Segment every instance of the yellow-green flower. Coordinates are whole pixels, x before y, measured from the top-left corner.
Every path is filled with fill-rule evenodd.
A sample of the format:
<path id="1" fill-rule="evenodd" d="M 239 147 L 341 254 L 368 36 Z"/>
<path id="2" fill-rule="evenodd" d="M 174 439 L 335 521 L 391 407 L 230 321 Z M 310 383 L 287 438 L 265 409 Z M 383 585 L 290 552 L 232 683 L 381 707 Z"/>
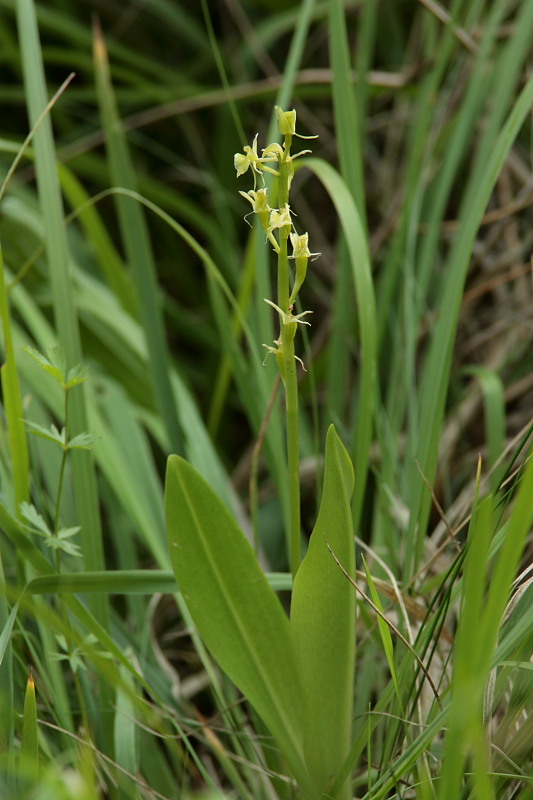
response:
<path id="1" fill-rule="evenodd" d="M 296 270 L 294 283 L 290 297 L 290 303 L 294 303 L 297 295 L 306 277 L 308 262 L 309 257 L 321 255 L 318 253 L 311 253 L 308 246 L 308 232 L 300 235 L 291 231 L 290 236 L 293 252 L 290 258 L 294 258 L 295 262 Z"/>
<path id="2" fill-rule="evenodd" d="M 270 229 L 270 215 L 272 210 L 268 204 L 268 193 L 266 187 L 256 191 L 251 189 L 247 192 L 240 191 L 239 193 L 252 204 L 253 213 L 257 213 L 262 229 L 273 245 L 276 252 L 279 252 L 279 246 L 274 237 Z"/>
<path id="3" fill-rule="evenodd" d="M 308 258 L 313 255 L 320 255 L 318 254 L 313 254 L 309 251 L 308 242 L 308 232 L 300 235 L 292 231 L 290 238 L 293 249 L 292 257 L 296 259 L 305 257 Z"/>
<path id="4" fill-rule="evenodd" d="M 262 161 L 279 161 L 283 156 L 284 152 L 282 146 L 276 142 L 269 145 L 262 150 Z"/>
<path id="5" fill-rule="evenodd" d="M 262 345 L 268 350 L 262 365 L 265 365 L 268 355 L 273 354 L 276 358 L 279 372 L 284 384 L 285 382 L 285 377 L 286 373 L 284 353 L 282 347 L 282 343 L 281 338 L 277 340 L 274 340 L 274 347 L 264 344 Z M 302 359 L 295 355 L 294 357 L 301 365 L 304 371 L 306 370 Z"/>
<path id="6" fill-rule="evenodd" d="M 285 227 L 292 227 L 292 222 L 289 205 L 287 204 L 280 210 L 272 209 L 270 213 L 269 232 L 272 233 L 276 229 L 281 229 Z"/>
<path id="7" fill-rule="evenodd" d="M 260 160 L 257 149 L 257 144 L 258 134 L 256 134 L 251 147 L 247 145 L 244 148 L 244 154 L 238 153 L 234 155 L 234 164 L 238 177 L 246 172 L 251 167 L 256 172 L 260 172 L 259 167 Z"/>
<path id="8" fill-rule="evenodd" d="M 301 319 L 305 316 L 314 312 L 310 311 L 305 311 L 297 315 L 292 315 L 293 306 L 290 305 L 287 312 L 284 311 L 270 300 L 265 298 L 264 301 L 275 309 L 279 313 L 281 324 L 287 327 L 287 330 L 293 340 L 296 333 L 297 325 L 300 324 L 304 324 L 311 325 L 307 320 Z"/>
<path id="9" fill-rule="evenodd" d="M 305 136 L 300 134 L 297 134 L 295 130 L 296 120 L 296 110 L 284 111 L 279 106 L 275 106 L 275 110 L 280 134 L 288 138 L 290 147 L 290 139 L 294 136 L 305 139 L 318 138 L 318 135 Z"/>

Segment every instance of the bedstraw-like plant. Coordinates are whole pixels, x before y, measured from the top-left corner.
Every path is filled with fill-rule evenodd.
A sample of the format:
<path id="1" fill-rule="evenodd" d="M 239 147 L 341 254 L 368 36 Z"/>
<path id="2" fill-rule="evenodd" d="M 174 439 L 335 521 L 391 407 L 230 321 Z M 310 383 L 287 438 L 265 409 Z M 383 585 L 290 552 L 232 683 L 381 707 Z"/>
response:
<path id="1" fill-rule="evenodd" d="M 280 324 L 279 337 L 266 349 L 275 355 L 285 391 L 291 522 L 289 534 L 293 588 L 289 620 L 259 565 L 257 557 L 238 524 L 219 497 L 192 466 L 178 456 L 170 456 L 167 466 L 165 508 L 171 561 L 181 591 L 200 634 L 223 670 L 228 674 L 266 724 L 305 800 L 317 800 L 324 796 L 346 800 L 351 797 L 350 780 L 338 777 L 350 751 L 355 649 L 355 601 L 352 587 L 339 567 L 339 562 L 352 579 L 356 571 L 350 503 L 354 482 L 352 462 L 332 425 L 327 433 L 323 492 L 318 516 L 303 562 L 301 558 L 297 361 L 295 339 L 299 324 L 309 324 L 305 318 L 310 312 L 294 314 L 294 303 L 306 276 L 310 253 L 307 233 L 298 234 L 293 223 L 289 198 L 295 159 L 303 153 L 291 154 L 297 112 L 275 108 L 283 144 L 270 144 L 258 155 L 257 138 L 234 158 L 238 177 L 251 169 L 255 187 L 242 195 L 249 201 L 277 258 L 277 302 L 266 300 L 277 312 Z M 264 184 L 265 171 L 274 177 L 269 190 Z M 290 260 L 295 265 L 291 279 Z"/>

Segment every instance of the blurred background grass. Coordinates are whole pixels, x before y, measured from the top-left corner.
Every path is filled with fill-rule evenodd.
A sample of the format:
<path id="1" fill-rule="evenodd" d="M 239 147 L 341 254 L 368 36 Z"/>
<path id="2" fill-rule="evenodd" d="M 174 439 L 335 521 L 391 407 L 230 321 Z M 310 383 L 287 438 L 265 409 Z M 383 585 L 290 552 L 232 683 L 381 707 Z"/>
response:
<path id="1" fill-rule="evenodd" d="M 38 424 L 63 423 L 63 396 L 21 347 L 27 343 L 44 351 L 59 339 L 70 362 L 89 366 L 89 380 L 72 403 L 73 433 L 88 429 L 98 437 L 92 456 L 82 452 L 69 462 L 61 502 L 62 525 L 81 525 L 82 558 L 63 557 L 63 572 L 119 570 L 128 576 L 113 598 L 102 574 L 88 583 L 90 620 L 83 608 L 38 593 L 22 607 L 3 646 L 4 739 L 16 753 L 28 664 L 33 663 L 39 703 L 41 751 L 53 767 L 47 781 L 59 780 L 53 770 L 72 763 L 83 776 L 95 769 L 110 796 L 183 796 L 204 786 L 232 788 L 239 798 L 270 796 L 266 769 L 283 770 L 254 740 L 242 736 L 246 721 L 233 689 L 214 670 L 200 643 L 190 640 L 186 608 L 169 597 L 169 578 L 134 578 L 129 569 L 168 569 L 162 507 L 164 462 L 169 452 L 182 451 L 215 486 L 252 538 L 248 485 L 254 450 L 275 384 L 275 366 L 260 346 L 276 337 L 275 320 L 262 299 L 273 295 L 267 249 L 241 218 L 249 211 L 239 196 L 232 156 L 259 133 L 260 147 L 271 141 L 274 103 L 297 109 L 297 130 L 321 137 L 312 142 L 313 155 L 334 166 L 356 202 L 372 265 L 373 287 L 362 284 L 329 194 L 307 168 L 296 173 L 293 196 L 298 228 L 323 255 L 310 265 L 301 307 L 313 310 L 313 325 L 300 350 L 308 372 L 300 372 L 304 535 L 310 533 L 316 514 L 324 433 L 332 420 L 358 463 L 357 533 L 402 581 L 416 619 L 434 598 L 439 610 L 442 688 L 447 685 L 448 625 L 444 618 L 455 574 L 450 531 L 463 543 L 465 519 L 473 501 L 478 453 L 483 457 L 483 488 L 497 492 L 503 478 L 521 465 L 531 421 L 531 206 L 533 202 L 529 108 L 533 5 L 526 0 L 430 2 L 261 2 L 257 0 L 35 3 L 41 53 L 30 1 L 0 0 L 0 174 L 5 175 L 39 113 L 71 72 L 76 76 L 52 108 L 53 136 L 43 123 L 8 186 L 0 208 L 0 231 L 24 416 Z M 4 623 L 25 583 L 47 573 L 40 540 L 20 526 L 13 453 L 4 418 L 0 454 Z M 286 468 L 278 397 L 262 450 L 258 476 L 259 531 L 268 569 L 285 572 Z M 355 727 L 360 745 L 353 764 L 365 759 L 368 706 L 384 695 L 386 712 L 398 714 L 373 616 L 362 612 Z M 61 457 L 48 442 L 29 435 L 32 502 L 46 519 L 54 516 Z M 414 736 L 379 722 L 368 759 L 377 768 L 372 780 L 360 771 L 359 795 L 390 765 L 415 781 L 401 758 Z M 100 654 L 113 644 L 128 656 L 120 668 Z M 516 711 L 499 717 L 503 748 Z M 375 562 L 372 570 L 393 596 L 391 576 Z M 511 797 L 516 784 L 506 776 L 496 794 Z M 99 753 L 82 741 L 87 724 Z M 113 186 L 139 193 L 145 201 L 112 191 Z M 5 796 L 15 795 L 8 762 Z M 272 779 L 279 796 L 290 796 L 283 782 Z M 519 768 L 529 773 L 529 757 L 520 752 Z M 98 794 L 86 777 L 87 798 Z M 43 63 L 47 88 L 38 81 Z"/>

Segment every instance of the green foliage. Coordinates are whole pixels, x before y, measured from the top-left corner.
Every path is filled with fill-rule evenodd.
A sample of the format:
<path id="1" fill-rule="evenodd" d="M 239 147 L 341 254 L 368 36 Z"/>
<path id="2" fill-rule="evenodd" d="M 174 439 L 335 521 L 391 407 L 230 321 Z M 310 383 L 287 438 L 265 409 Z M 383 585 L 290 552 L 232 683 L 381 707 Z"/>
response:
<path id="1" fill-rule="evenodd" d="M 171 559 L 178 585 L 203 639 L 220 664 L 249 699 L 281 746 L 296 774 L 305 774 L 303 765 L 302 738 L 303 702 L 289 623 L 279 602 L 269 586 L 252 549 L 234 519 L 210 487 L 187 462 L 173 455 L 168 462 L 165 497 L 167 526 Z"/>
<path id="2" fill-rule="evenodd" d="M 355 603 L 353 590 L 328 551 L 330 546 L 351 575 L 355 571 L 350 503 L 353 486 L 353 470 L 347 453 L 332 427 L 328 433 L 322 502 L 308 552 L 294 580 L 290 623 L 271 590 L 242 531 L 211 488 L 184 460 L 171 456 L 167 470 L 165 503 L 171 560 L 180 589 L 201 636 L 218 662 L 250 701 L 280 745 L 306 797 L 319 797 L 349 753 L 355 653 Z M 348 796 L 350 787 L 346 785 L 339 797 Z"/>
<path id="3" fill-rule="evenodd" d="M 533 797 L 532 721 L 531 490 L 531 140 L 533 4 L 527 0 L 483 2 L 261 2 L 112 4 L 0 0 L 2 130 L 0 138 L 0 796 L 9 800 L 128 800 L 132 798 L 279 800 L 306 798 L 529 800 Z M 320 136 L 294 161 L 296 135 Z"/>
<path id="4" fill-rule="evenodd" d="M 353 468 L 347 452 L 331 425 L 327 435 L 324 472 L 324 484 L 319 513 L 310 540 L 308 550 L 294 581 L 291 603 L 291 630 L 294 641 L 305 704 L 304 723 L 304 745 L 306 758 L 315 786 L 322 787 L 329 793 L 329 785 L 338 772 L 350 751 L 354 684 L 355 648 L 355 592 L 332 556 L 339 560 L 348 575 L 355 578 L 355 559 L 350 503 L 354 483 Z M 335 797 L 351 797 L 351 787 L 347 781 Z"/>
<path id="5" fill-rule="evenodd" d="M 23 785 L 26 783 L 33 785 L 37 783 L 38 777 L 38 758 L 39 754 L 38 741 L 38 730 L 36 696 L 34 681 L 30 670 L 30 675 L 27 683 L 24 703 L 23 718 L 23 725 L 21 741 L 21 751 L 19 769 L 19 774 Z"/>

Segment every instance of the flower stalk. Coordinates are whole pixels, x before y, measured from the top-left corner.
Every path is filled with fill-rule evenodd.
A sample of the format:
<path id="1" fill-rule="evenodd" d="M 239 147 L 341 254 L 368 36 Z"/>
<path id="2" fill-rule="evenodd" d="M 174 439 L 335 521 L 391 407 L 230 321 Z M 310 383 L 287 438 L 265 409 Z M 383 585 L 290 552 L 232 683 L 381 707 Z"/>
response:
<path id="1" fill-rule="evenodd" d="M 305 150 L 291 156 L 292 136 L 298 136 L 295 131 L 296 112 L 275 107 L 280 134 L 284 137 L 283 145 L 276 143 L 268 145 L 259 156 L 256 135 L 251 146 L 244 146 L 244 153 L 235 155 L 234 162 L 238 177 L 251 169 L 254 181 L 254 190 L 239 193 L 251 203 L 253 213 L 257 214 L 261 226 L 277 257 L 277 304 L 266 300 L 278 313 L 280 321 L 280 334 L 274 342 L 275 348 L 265 344 L 267 351 L 275 355 L 285 392 L 285 404 L 290 507 L 289 555 L 292 574 L 296 576 L 301 560 L 300 462 L 297 361 L 301 361 L 295 353 L 295 338 L 298 324 L 311 324 L 302 318 L 311 312 L 307 311 L 293 316 L 294 303 L 306 276 L 308 258 L 319 254 L 310 252 L 308 246 L 308 233 L 298 234 L 292 220 L 289 197 L 294 168 L 293 163 L 296 158 L 311 151 Z M 257 175 L 264 182 L 264 171 L 273 175 L 276 182 L 278 208 L 269 207 L 266 187 L 256 190 Z M 289 259 L 294 259 L 296 268 L 291 291 L 291 270 L 289 264 Z M 292 246 L 292 254 L 289 256 L 289 240 Z"/>

